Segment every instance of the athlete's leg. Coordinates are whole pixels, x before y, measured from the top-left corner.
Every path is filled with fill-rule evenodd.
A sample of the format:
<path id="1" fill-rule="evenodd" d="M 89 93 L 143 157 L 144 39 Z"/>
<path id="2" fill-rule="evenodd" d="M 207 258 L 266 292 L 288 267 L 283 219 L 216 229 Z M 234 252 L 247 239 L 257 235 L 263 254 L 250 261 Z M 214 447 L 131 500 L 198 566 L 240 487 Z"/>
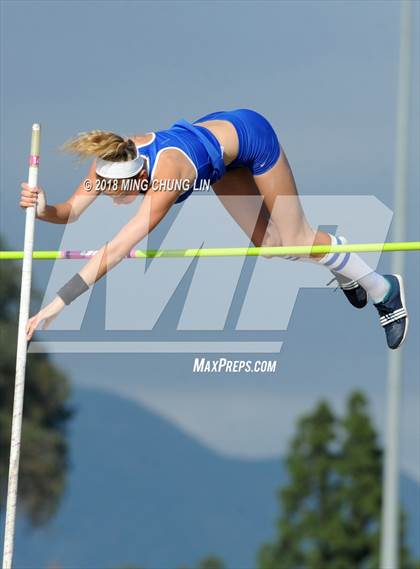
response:
<path id="1" fill-rule="evenodd" d="M 252 242 L 255 246 L 261 246 L 265 243 L 265 239 L 270 216 L 250 170 L 245 167 L 231 169 L 217 182 L 212 186 L 214 191 L 228 212 L 249 237 Z M 256 198 L 247 200 L 240 197 Z"/>
<path id="2" fill-rule="evenodd" d="M 283 149 L 277 162 L 269 171 L 254 177 L 256 185 L 263 198 L 270 215 L 269 236 L 267 240 L 267 245 L 278 246 L 309 245 L 330 245 L 330 237 L 327 233 L 320 231 L 315 232 L 310 226 L 305 216 L 302 208 L 293 174 Z"/>
<path id="3" fill-rule="evenodd" d="M 250 238 L 256 246 L 296 245 L 329 244 L 337 241 L 335 237 L 320 231 L 315 232 L 309 225 L 305 218 L 298 196 L 292 172 L 283 151 L 281 157 L 271 170 L 258 176 L 253 176 L 247 168 L 239 168 L 227 172 L 223 178 L 213 185 L 213 189 L 229 212 Z M 338 276 L 344 275 L 346 281 L 362 284 L 358 289 L 369 291 L 381 316 L 381 322 L 385 329 L 388 346 L 393 349 L 400 346 L 406 335 L 408 320 L 405 305 L 402 282 L 392 276 L 383 277 L 374 272 L 361 258 L 354 254 L 329 254 L 312 260 L 323 264 L 331 270 L 337 269 Z M 276 198 L 283 195 L 289 204 L 284 212 L 281 208 L 274 221 L 270 213 L 275 209 Z M 343 288 L 348 298 L 357 306 L 357 289 L 352 288 L 347 291 Z M 260 206 L 258 200 L 239 200 L 238 196 L 256 197 L 262 195 L 265 201 Z M 375 296 L 383 295 L 383 301 L 375 300 Z M 289 227 L 291 218 L 297 227 Z M 383 293 L 384 289 L 384 280 L 387 293 Z"/>
<path id="4" fill-rule="evenodd" d="M 308 223 L 302 209 L 293 175 L 283 149 L 280 157 L 271 169 L 262 174 L 254 176 L 256 184 L 264 200 L 270 215 L 269 235 L 270 245 L 274 246 L 313 245 L 328 245 L 337 243 L 336 238 L 322 231 L 314 231 Z M 371 296 L 374 302 L 380 302 L 385 298 L 391 288 L 387 279 L 375 272 L 356 254 L 345 253 L 341 254 L 332 253 L 327 255 L 316 255 L 312 260 L 324 265 L 335 273 L 349 280 L 358 282 Z"/>

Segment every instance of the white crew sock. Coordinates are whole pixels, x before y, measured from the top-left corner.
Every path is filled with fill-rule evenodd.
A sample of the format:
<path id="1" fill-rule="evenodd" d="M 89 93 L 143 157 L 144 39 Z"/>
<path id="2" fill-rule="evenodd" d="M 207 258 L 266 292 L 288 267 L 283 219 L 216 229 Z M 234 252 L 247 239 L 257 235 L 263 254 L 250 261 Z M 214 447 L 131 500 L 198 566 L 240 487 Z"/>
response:
<path id="1" fill-rule="evenodd" d="M 376 272 L 373 272 L 358 280 L 359 284 L 367 291 L 375 304 L 384 300 L 388 294 L 391 288 L 389 281 L 381 275 Z"/>
<path id="2" fill-rule="evenodd" d="M 383 276 L 376 272 L 364 262 L 360 256 L 354 253 L 329 253 L 322 258 L 312 257 L 287 257 L 285 259 L 315 262 L 323 265 L 327 268 L 336 276 L 343 277 L 338 279 L 340 285 L 355 281 L 361 285 L 371 297 L 374 303 L 381 302 L 386 296 L 390 289 L 390 283 Z M 331 245 L 338 245 L 347 243 L 346 239 L 342 237 L 337 237 L 330 235 L 331 241 Z"/>
<path id="3" fill-rule="evenodd" d="M 320 259 L 314 260 L 325 266 L 335 274 L 335 273 L 353 281 L 357 281 L 367 292 L 375 303 L 382 301 L 386 296 L 390 289 L 390 284 L 382 275 L 372 270 L 359 255 L 352 253 L 330 253 Z M 332 245 L 339 244 L 345 244 L 347 241 L 342 237 L 337 237 L 330 235 Z"/>

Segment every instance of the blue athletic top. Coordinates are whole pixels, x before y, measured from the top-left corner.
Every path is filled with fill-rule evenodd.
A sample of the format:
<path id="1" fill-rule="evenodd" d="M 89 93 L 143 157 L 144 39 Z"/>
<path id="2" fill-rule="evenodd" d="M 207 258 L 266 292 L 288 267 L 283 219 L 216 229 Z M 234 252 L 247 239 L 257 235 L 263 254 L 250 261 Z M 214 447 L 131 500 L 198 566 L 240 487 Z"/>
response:
<path id="1" fill-rule="evenodd" d="M 175 148 L 182 152 L 191 162 L 196 172 L 195 182 L 191 188 L 183 192 L 177 200 L 177 204 L 187 198 L 195 188 L 201 188 L 203 182 L 215 183 L 224 175 L 227 170 L 244 166 L 250 169 L 254 175 L 259 175 L 269 170 L 275 163 L 280 155 L 281 149 L 276 135 L 271 125 L 261 114 L 249 109 L 238 109 L 231 111 L 221 111 L 199 118 L 192 124 L 184 120 L 177 121 L 168 130 L 154 132 L 151 142 L 138 146 L 138 152 L 147 160 L 149 183 L 153 180 L 155 169 L 161 152 L 169 148 Z M 239 150 L 236 159 L 226 167 L 223 160 L 223 149 L 216 137 L 206 128 L 195 124 L 208 120 L 225 120 L 231 122 L 235 128 L 238 136 Z"/>
<path id="2" fill-rule="evenodd" d="M 223 150 L 219 142 L 209 130 L 203 127 L 191 124 L 181 119 L 169 129 L 152 133 L 152 140 L 148 143 L 138 146 L 138 152 L 147 160 L 149 183 L 153 180 L 156 167 L 160 153 L 169 148 L 175 148 L 182 152 L 191 162 L 196 172 L 196 178 L 192 187 L 182 193 L 176 201 L 178 203 L 188 197 L 195 188 L 200 188 L 204 182 L 214 183 L 225 174 L 225 166 L 223 160 Z"/>

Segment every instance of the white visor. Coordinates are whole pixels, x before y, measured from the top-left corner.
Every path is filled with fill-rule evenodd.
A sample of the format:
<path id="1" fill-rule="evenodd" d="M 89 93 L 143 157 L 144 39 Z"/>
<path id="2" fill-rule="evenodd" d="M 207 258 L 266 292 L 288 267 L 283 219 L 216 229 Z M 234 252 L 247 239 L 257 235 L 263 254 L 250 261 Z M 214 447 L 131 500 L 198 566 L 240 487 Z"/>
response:
<path id="1" fill-rule="evenodd" d="M 134 176 L 141 171 L 144 165 L 144 160 L 139 154 L 135 159 L 123 162 L 115 162 L 97 158 L 96 167 L 96 173 L 104 178 L 117 179 L 129 178 Z"/>

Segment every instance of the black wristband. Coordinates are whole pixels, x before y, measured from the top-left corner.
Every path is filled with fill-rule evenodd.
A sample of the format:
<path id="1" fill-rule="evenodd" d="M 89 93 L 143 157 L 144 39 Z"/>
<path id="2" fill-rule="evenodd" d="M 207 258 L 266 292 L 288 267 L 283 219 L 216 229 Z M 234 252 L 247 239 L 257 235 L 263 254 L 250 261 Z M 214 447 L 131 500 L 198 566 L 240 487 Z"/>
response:
<path id="1" fill-rule="evenodd" d="M 67 305 L 68 305 L 79 296 L 85 292 L 89 289 L 89 287 L 80 275 L 81 274 L 77 273 L 56 293 L 63 301 Z"/>

